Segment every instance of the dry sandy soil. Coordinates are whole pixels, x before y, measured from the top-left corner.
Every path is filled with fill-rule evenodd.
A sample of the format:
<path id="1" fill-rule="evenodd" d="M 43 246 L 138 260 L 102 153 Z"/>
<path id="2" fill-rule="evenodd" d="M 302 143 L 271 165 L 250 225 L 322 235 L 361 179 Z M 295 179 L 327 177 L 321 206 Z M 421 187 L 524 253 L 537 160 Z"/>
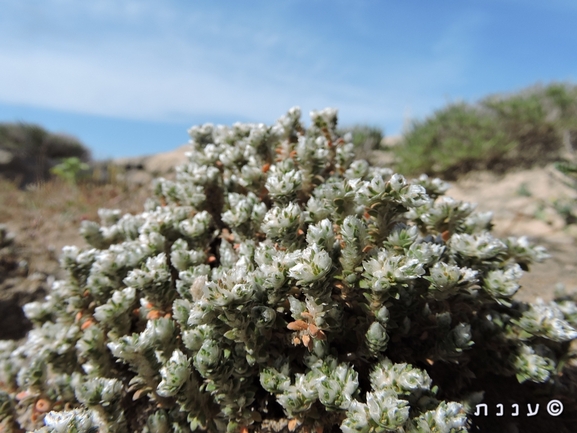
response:
<path id="1" fill-rule="evenodd" d="M 169 174 L 174 166 L 185 161 L 185 146 L 174 151 L 152 156 L 119 160 L 119 164 L 126 168 L 122 180 L 119 184 L 76 188 L 54 182 L 24 191 L 18 190 L 5 181 L 0 184 L 0 223 L 4 223 L 16 236 L 15 243 L 9 248 L 0 249 L 0 275 L 0 339 L 23 337 L 27 329 L 22 323 L 23 317 L 19 306 L 45 295 L 53 277 L 62 277 L 58 262 L 59 251 L 66 245 L 85 245 L 77 231 L 82 219 L 97 220 L 97 208 L 116 208 L 132 213 L 141 211 L 153 176 Z M 522 278 L 522 288 L 516 296 L 522 300 L 531 301 L 538 297 L 548 300 L 552 298 L 556 284 L 563 283 L 569 291 L 577 290 L 577 226 L 565 224 L 564 219 L 552 208 L 552 201 L 561 198 L 577 199 L 577 192 L 564 184 L 565 179 L 552 166 L 511 173 L 501 176 L 483 172 L 470 174 L 452 185 L 447 194 L 456 199 L 478 203 L 478 211 L 494 211 L 495 234 L 501 237 L 526 235 L 534 242 L 547 248 L 552 258 L 535 266 Z"/>
<path id="2" fill-rule="evenodd" d="M 564 220 L 553 207 L 554 200 L 577 199 L 577 191 L 566 185 L 567 179 L 551 166 L 520 171 L 501 176 L 486 172 L 472 173 L 455 183 L 446 194 L 456 199 L 477 203 L 477 211 L 493 211 L 494 232 L 498 237 L 517 236 L 526 236 L 535 243 L 546 247 L 551 257 L 543 263 L 537 264 L 522 278 L 522 288 L 516 296 L 525 301 L 530 301 L 538 297 L 548 300 L 553 299 L 555 284 L 562 284 L 570 291 L 577 289 L 577 226 L 567 225 Z"/>
<path id="3" fill-rule="evenodd" d="M 63 246 L 70 245 L 87 246 L 77 231 L 83 219 L 98 220 L 97 212 L 99 208 L 119 208 L 126 212 L 136 213 L 141 211 L 145 200 L 148 195 L 147 188 L 128 185 L 99 185 L 74 187 L 56 181 L 52 181 L 38 187 L 22 191 L 9 182 L 0 180 L 0 224 L 4 224 L 15 237 L 13 242 L 3 245 L 0 240 L 0 340 L 23 338 L 29 327 L 20 307 L 26 303 L 43 298 L 48 291 L 52 280 L 64 277 L 59 265 L 58 258 Z"/>

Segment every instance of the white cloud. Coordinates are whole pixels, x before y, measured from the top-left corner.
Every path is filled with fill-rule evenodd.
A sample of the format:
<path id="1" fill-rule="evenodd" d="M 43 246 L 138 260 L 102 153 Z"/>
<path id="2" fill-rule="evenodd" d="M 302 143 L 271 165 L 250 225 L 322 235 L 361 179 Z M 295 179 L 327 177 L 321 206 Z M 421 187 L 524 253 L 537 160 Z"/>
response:
<path id="1" fill-rule="evenodd" d="M 409 106 L 415 116 L 441 101 L 438 89 L 462 79 L 471 54 L 466 48 L 468 30 L 458 24 L 431 39 L 432 51 L 422 59 L 408 55 L 398 59 L 375 58 L 370 69 L 335 56 L 339 51 L 336 42 L 282 20 L 282 12 L 260 11 L 261 17 L 248 12 L 241 16 L 230 16 L 226 8 L 215 10 L 174 7 L 175 2 L 162 3 L 147 1 L 99 1 L 45 0 L 34 7 L 12 6 L 5 0 L 0 2 L 7 12 L 0 21 L 0 82 L 10 84 L 0 87 L 0 100 L 10 103 L 31 105 L 94 114 L 140 119 L 181 121 L 195 114 L 228 115 L 269 122 L 295 104 L 306 110 L 331 106 L 339 107 L 349 123 L 357 121 L 400 123 Z"/>

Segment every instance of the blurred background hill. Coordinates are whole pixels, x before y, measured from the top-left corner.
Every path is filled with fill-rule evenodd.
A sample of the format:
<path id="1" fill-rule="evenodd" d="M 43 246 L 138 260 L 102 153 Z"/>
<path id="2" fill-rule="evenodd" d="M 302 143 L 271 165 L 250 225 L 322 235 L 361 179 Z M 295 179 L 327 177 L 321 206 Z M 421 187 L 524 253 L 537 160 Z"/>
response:
<path id="1" fill-rule="evenodd" d="M 90 161 L 90 150 L 76 138 L 62 133 L 51 133 L 38 125 L 22 123 L 0 123 L 0 175 L 13 181 L 20 186 L 36 182 L 42 182 L 48 180 L 50 176 L 50 170 L 67 158 L 77 158 L 82 161 L 86 162 Z"/>

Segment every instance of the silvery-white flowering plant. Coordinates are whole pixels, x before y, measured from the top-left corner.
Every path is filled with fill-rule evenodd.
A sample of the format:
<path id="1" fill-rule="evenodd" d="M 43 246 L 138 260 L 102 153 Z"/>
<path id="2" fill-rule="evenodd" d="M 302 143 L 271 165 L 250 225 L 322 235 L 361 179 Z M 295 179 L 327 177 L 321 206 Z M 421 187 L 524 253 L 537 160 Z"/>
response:
<path id="1" fill-rule="evenodd" d="M 153 195 L 140 215 L 124 215 L 114 210 L 100 210 L 101 223 L 84 222 L 80 230 L 92 248 L 66 247 L 60 257 L 68 278 L 55 282 L 45 301 L 28 304 L 24 312 L 35 325 L 24 342 L 0 342 L 0 431 L 24 429 L 40 432 L 141 432 L 242 431 L 272 429 L 273 422 L 285 419 L 287 429 L 305 431 L 338 428 L 345 432 L 467 432 L 471 407 L 463 381 L 455 380 L 454 402 L 440 397 L 434 378 L 437 365 L 453 365 L 456 378 L 482 377 L 485 370 L 536 382 L 552 380 L 558 362 L 577 333 L 573 326 L 577 309 L 573 303 L 524 305 L 511 299 L 519 288 L 519 279 L 531 263 L 546 258 L 545 251 L 522 238 L 496 239 L 491 233 L 491 215 L 475 213 L 473 205 L 444 197 L 446 183 L 426 176 L 410 181 L 386 168 L 373 167 L 364 160 L 355 160 L 350 136 L 338 137 L 336 109 L 311 112 L 312 126 L 304 128 L 298 107 L 292 109 L 272 126 L 239 123 L 229 127 L 206 125 L 190 129 L 191 147 L 187 163 L 177 168 L 175 180 L 157 179 Z"/>

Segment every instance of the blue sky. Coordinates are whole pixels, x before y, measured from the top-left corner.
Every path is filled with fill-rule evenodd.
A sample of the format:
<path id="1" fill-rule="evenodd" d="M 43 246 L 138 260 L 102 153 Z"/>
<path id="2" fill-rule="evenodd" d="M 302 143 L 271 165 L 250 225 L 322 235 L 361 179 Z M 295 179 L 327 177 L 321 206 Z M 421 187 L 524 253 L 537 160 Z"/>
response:
<path id="1" fill-rule="evenodd" d="M 170 150 L 188 142 L 187 128 L 205 122 L 230 124 L 240 121 L 271 123 L 295 104 L 301 107 L 308 122 L 308 111 L 330 106 L 338 108 L 340 125 L 364 123 L 382 127 L 387 135 L 399 135 L 409 119 L 420 119 L 453 100 L 473 101 L 488 94 L 515 91 L 538 82 L 577 81 L 577 3 L 573 0 L 264 0 L 260 1 L 116 0 L 0 0 L 0 122 L 22 121 L 41 124 L 52 132 L 64 132 L 74 135 L 91 148 L 96 158 L 142 155 Z"/>

